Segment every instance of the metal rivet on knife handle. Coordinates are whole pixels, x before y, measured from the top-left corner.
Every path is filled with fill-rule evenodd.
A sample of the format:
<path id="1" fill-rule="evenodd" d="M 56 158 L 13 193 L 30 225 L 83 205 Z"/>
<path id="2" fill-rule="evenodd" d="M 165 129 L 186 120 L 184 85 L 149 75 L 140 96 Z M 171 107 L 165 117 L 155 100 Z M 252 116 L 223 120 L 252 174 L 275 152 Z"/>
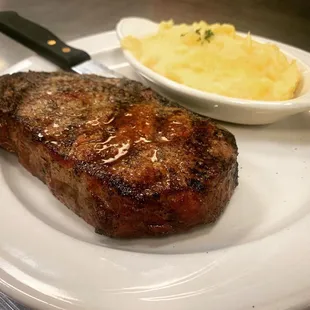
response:
<path id="1" fill-rule="evenodd" d="M 56 41 L 54 40 L 48 40 L 47 43 L 48 45 L 52 46 L 56 44 Z"/>
<path id="2" fill-rule="evenodd" d="M 62 47 L 62 52 L 64 53 L 68 53 L 72 50 L 68 47 L 64 47 L 63 49 Z"/>

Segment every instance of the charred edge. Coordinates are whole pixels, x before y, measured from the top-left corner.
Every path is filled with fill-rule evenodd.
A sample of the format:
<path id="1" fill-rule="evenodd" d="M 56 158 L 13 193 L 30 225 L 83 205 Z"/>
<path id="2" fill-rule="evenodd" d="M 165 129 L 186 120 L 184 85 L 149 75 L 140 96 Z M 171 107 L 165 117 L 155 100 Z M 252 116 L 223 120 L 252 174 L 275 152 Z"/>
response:
<path id="1" fill-rule="evenodd" d="M 160 200 L 161 196 L 160 192 L 155 192 L 145 193 L 145 188 L 133 185 L 126 182 L 123 179 L 112 177 L 108 182 L 109 187 L 115 189 L 117 193 L 121 196 L 126 197 L 133 199 L 139 203 L 144 203 L 150 200 Z"/>
<path id="2" fill-rule="evenodd" d="M 239 184 L 239 165 L 237 161 L 236 161 L 233 169 L 234 169 L 233 177 L 235 185 L 236 188 Z"/>
<path id="3" fill-rule="evenodd" d="M 238 153 L 238 149 L 235 137 L 233 134 L 226 129 L 222 127 L 218 126 L 216 133 L 217 135 L 221 134 L 226 141 L 230 144 L 231 144 L 234 150 L 236 150 L 237 155 Z"/>
<path id="4" fill-rule="evenodd" d="M 147 201 L 147 197 L 143 192 L 143 191 L 130 184 L 119 178 L 111 178 L 108 182 L 109 186 L 115 189 L 120 196 L 127 197 L 133 199 L 139 203 L 143 203 Z"/>
<path id="5" fill-rule="evenodd" d="M 189 179 L 187 183 L 189 187 L 191 187 L 194 191 L 199 192 L 204 192 L 206 190 L 206 186 L 200 181 L 197 179 Z"/>

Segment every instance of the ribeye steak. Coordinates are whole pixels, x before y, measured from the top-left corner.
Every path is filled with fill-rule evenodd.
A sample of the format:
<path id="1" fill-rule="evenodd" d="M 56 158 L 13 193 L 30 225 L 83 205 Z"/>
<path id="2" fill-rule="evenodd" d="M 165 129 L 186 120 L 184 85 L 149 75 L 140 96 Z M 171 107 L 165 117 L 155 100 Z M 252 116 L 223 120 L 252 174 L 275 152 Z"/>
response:
<path id="1" fill-rule="evenodd" d="M 194 114 L 167 100 L 135 81 L 103 78 L 93 75 L 78 75 L 71 73 L 62 73 L 29 72 L 0 76 L 0 146 L 8 151 L 15 153 L 23 166 L 46 184 L 53 194 L 69 208 L 95 228 L 97 232 L 113 237 L 127 237 L 158 236 L 185 231 L 199 224 L 215 222 L 230 199 L 238 182 L 237 146 L 233 135 L 207 118 Z"/>

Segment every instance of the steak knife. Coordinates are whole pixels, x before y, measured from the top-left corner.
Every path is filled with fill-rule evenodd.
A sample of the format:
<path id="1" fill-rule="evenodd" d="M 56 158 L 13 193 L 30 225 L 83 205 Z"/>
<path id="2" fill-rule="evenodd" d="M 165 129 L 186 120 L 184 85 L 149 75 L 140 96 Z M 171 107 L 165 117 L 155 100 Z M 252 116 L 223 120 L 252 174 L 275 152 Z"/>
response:
<path id="1" fill-rule="evenodd" d="M 22 17 L 13 11 L 2 11 L 0 14 L 0 32 L 29 48 L 44 58 L 59 66 L 63 70 L 76 72 L 80 74 L 95 74 L 107 77 L 123 77 L 118 73 L 110 69 L 106 66 L 92 59 L 90 55 L 84 51 L 68 45 L 47 29 L 33 22 Z"/>

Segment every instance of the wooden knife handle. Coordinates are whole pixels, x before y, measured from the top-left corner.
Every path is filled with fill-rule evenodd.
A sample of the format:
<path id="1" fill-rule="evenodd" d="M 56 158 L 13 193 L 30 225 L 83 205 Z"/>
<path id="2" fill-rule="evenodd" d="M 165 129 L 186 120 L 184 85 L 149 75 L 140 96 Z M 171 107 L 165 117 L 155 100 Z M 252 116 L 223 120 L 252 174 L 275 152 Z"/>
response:
<path id="1" fill-rule="evenodd" d="M 0 14 L 0 31 L 11 38 L 36 52 L 36 53 L 49 60 L 63 69 L 68 70 L 72 67 L 91 59 L 90 56 L 84 51 L 69 46 L 47 29 L 22 17 L 13 11 L 2 11 Z"/>

